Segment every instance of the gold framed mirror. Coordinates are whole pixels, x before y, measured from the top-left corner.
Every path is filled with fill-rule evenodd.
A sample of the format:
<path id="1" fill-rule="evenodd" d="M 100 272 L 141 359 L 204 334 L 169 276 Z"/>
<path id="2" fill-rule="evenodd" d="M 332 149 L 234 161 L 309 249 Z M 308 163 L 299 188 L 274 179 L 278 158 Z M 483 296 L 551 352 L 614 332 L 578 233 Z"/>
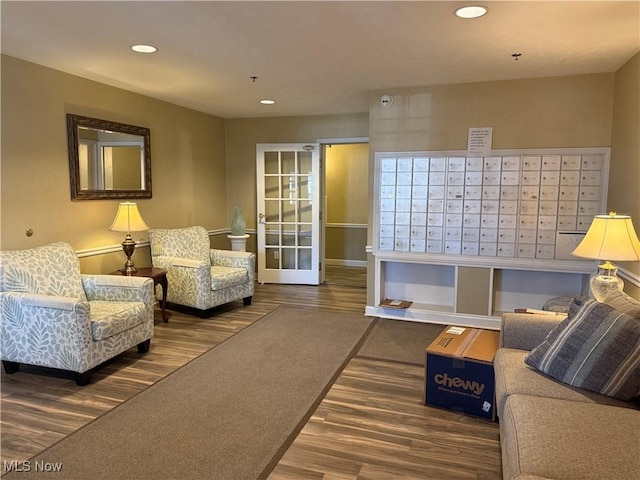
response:
<path id="1" fill-rule="evenodd" d="M 148 128 L 130 125 L 71 114 L 67 114 L 67 125 L 71 194 L 72 200 L 131 199 L 152 197 L 150 138 L 150 132 Z"/>

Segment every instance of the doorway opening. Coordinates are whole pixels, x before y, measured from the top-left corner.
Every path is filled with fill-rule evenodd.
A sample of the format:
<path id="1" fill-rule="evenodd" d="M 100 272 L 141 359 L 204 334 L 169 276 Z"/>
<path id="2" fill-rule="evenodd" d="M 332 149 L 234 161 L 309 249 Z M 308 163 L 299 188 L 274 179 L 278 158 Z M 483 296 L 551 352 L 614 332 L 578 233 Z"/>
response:
<path id="1" fill-rule="evenodd" d="M 321 142 L 323 173 L 323 185 L 322 194 L 324 200 L 322 222 L 323 247 L 322 252 L 324 262 L 323 279 L 325 284 L 366 288 L 366 255 L 365 250 L 367 239 L 369 146 L 367 141 L 339 142 Z"/>

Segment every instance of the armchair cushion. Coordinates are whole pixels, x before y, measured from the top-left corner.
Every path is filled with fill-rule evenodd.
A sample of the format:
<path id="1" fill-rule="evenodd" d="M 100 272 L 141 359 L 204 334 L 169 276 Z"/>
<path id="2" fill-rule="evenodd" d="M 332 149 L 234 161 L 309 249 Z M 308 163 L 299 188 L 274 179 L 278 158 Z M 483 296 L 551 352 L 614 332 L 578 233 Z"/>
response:
<path id="1" fill-rule="evenodd" d="M 120 333 L 137 325 L 143 322 L 145 318 L 145 304 L 141 302 L 94 301 L 89 302 L 91 314 L 91 323 L 92 337 L 94 341 L 99 341 Z"/>
<path id="2" fill-rule="evenodd" d="M 568 317 L 549 333 L 546 339 L 524 359 L 527 364 L 554 378 L 573 386 L 583 388 L 627 401 L 640 395 L 640 321 L 616 310 L 610 306 L 585 297 L 577 297 L 572 300 Z"/>
<path id="3" fill-rule="evenodd" d="M 211 290 L 214 291 L 245 284 L 249 281 L 249 276 L 247 270 L 244 268 L 217 266 L 213 266 L 211 269 Z"/>

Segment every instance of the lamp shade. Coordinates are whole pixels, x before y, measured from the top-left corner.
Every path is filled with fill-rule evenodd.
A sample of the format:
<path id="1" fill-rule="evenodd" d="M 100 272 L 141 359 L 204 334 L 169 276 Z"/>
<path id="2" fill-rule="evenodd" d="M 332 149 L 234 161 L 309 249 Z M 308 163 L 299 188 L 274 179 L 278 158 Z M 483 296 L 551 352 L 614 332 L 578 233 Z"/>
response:
<path id="1" fill-rule="evenodd" d="M 137 204 L 132 202 L 121 202 L 119 205 L 114 221 L 109 229 L 113 231 L 124 232 L 140 231 L 149 230 L 149 226 L 145 223 L 140 214 L 137 207 Z"/>
<path id="2" fill-rule="evenodd" d="M 630 216 L 626 215 L 617 215 L 614 211 L 607 215 L 596 215 L 583 240 L 572 253 L 574 256 L 591 259 L 614 261 L 640 261 L 640 242 L 634 229 Z"/>

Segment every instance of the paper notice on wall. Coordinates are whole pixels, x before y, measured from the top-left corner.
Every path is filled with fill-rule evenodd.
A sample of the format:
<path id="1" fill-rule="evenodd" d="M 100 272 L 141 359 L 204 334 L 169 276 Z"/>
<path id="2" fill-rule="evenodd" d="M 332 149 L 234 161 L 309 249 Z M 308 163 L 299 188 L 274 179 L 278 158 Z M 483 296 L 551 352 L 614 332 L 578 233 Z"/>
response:
<path id="1" fill-rule="evenodd" d="M 468 149 L 467 156 L 472 157 L 482 157 L 491 155 L 492 143 L 492 127 L 482 127 L 478 128 L 469 128 L 468 137 Z"/>

